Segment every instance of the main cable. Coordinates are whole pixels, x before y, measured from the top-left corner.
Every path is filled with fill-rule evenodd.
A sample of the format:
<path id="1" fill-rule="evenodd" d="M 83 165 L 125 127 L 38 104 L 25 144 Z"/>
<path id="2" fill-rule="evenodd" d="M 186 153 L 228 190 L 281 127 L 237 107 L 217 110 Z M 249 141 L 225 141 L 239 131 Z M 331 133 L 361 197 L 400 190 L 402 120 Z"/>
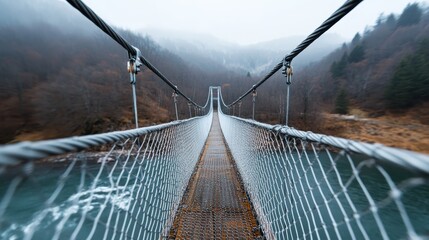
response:
<path id="1" fill-rule="evenodd" d="M 236 100 L 226 107 L 231 107 L 239 102 L 245 97 L 251 93 L 255 90 L 267 80 L 274 75 L 277 71 L 281 69 L 285 62 L 290 62 L 304 50 L 323 34 L 351 11 L 360 3 L 364 0 L 348 0 L 338 9 L 326 20 L 303 41 L 289 54 L 279 63 L 265 76 L 261 80 L 255 84 L 247 91 Z"/>
<path id="2" fill-rule="evenodd" d="M 130 54 L 135 55 L 137 54 L 136 50 L 135 50 L 131 44 L 130 44 L 123 38 L 118 34 L 101 18 L 94 12 L 85 4 L 82 1 L 78 0 L 67 0 L 67 2 L 75 8 L 82 14 L 86 17 L 91 21 L 114 40 L 129 52 Z"/>
<path id="3" fill-rule="evenodd" d="M 130 44 L 111 27 L 100 17 L 85 4 L 80 0 L 66 0 L 71 5 L 92 22 L 104 32 L 108 35 L 126 50 L 128 51 L 129 55 L 139 59 L 143 64 L 174 90 L 174 92 L 180 95 L 186 99 L 190 103 L 199 108 L 203 108 L 200 106 L 178 89 L 179 88 L 175 85 L 166 77 L 153 65 L 146 59 L 142 56 L 139 50 Z"/>

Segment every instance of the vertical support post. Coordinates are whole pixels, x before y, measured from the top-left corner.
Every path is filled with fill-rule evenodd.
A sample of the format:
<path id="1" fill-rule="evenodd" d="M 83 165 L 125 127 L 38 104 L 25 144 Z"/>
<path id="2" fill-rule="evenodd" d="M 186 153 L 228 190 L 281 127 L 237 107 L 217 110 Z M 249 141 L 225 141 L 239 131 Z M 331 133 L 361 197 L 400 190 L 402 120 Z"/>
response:
<path id="1" fill-rule="evenodd" d="M 287 88 L 286 99 L 286 104 L 285 119 L 285 123 L 287 127 L 288 125 L 289 121 L 289 116 L 290 98 L 290 87 L 292 79 L 293 71 L 290 61 L 288 61 L 284 60 L 283 64 L 283 68 L 282 73 L 285 75 L 286 79 Z"/>
<path id="2" fill-rule="evenodd" d="M 233 108 L 232 113 L 233 116 L 235 116 L 235 105 L 233 105 L 232 108 Z"/>
<path id="3" fill-rule="evenodd" d="M 191 104 L 192 103 L 188 102 L 189 113 L 189 117 L 192 118 L 192 115 Z"/>
<path id="4" fill-rule="evenodd" d="M 174 100 L 175 109 L 176 119 L 177 120 L 179 120 L 178 114 L 177 101 L 177 96 L 178 96 L 176 92 L 173 92 L 172 96 Z"/>
<path id="5" fill-rule="evenodd" d="M 253 89 L 252 96 L 252 105 L 253 103 L 252 112 L 252 119 L 255 120 L 255 106 L 256 98 L 257 94 L 256 89 Z"/>
<path id="6" fill-rule="evenodd" d="M 138 117 L 137 104 L 135 82 L 136 80 L 135 75 L 134 73 L 130 73 L 131 76 L 130 76 L 133 80 L 134 82 L 132 83 L 133 99 L 133 108 L 135 123 L 135 127 L 138 128 Z"/>
<path id="7" fill-rule="evenodd" d="M 242 103 L 241 100 L 238 104 L 238 108 L 239 114 L 238 112 L 238 117 L 241 117 L 241 107 Z"/>
<path id="8" fill-rule="evenodd" d="M 285 120 L 285 125 L 288 126 L 289 112 L 290 95 L 290 84 L 287 84 L 286 102 Z"/>
<path id="9" fill-rule="evenodd" d="M 136 86 L 135 88 L 136 80 L 136 75 L 140 70 L 140 66 L 142 66 L 142 64 L 136 56 L 130 56 L 130 58 L 128 62 L 127 63 L 127 71 L 129 72 L 130 76 L 130 84 L 132 85 L 133 103 L 133 109 L 134 115 L 135 127 L 138 128 L 138 114 L 137 105 Z"/>

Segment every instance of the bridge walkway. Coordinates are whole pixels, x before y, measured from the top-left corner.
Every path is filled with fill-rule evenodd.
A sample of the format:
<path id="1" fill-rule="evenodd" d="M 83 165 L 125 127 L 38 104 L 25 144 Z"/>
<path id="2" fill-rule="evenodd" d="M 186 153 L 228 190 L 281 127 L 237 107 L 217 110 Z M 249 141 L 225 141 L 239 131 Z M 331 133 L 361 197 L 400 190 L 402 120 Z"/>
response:
<path id="1" fill-rule="evenodd" d="M 234 166 L 231 158 L 227 152 L 220 126 L 217 111 L 213 115 L 213 123 L 201 158 L 196 168 L 180 205 L 175 219 L 169 235 L 169 239 L 254 239 L 260 237 L 261 233 L 257 228 L 257 221 L 243 187 Z"/>

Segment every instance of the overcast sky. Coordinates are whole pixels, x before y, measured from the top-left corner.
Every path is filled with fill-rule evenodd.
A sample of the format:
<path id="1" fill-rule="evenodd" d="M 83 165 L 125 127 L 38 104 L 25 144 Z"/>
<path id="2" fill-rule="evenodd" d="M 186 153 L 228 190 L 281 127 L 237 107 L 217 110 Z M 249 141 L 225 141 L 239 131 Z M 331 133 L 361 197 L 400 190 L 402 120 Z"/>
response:
<path id="1" fill-rule="evenodd" d="M 140 30 L 146 28 L 150 28 L 166 30 L 174 30 L 198 33 L 208 34 L 227 41 L 242 44 L 247 44 L 276 39 L 283 37 L 309 34 L 346 1 L 344 0 L 151 0 L 82 0 L 105 20 L 112 24 L 131 30 Z M 406 0 L 365 0 L 339 23 L 330 30 L 331 33 L 337 33 L 347 39 L 351 39 L 356 32 L 363 32 L 366 26 L 373 25 L 381 13 L 394 13 L 399 14 L 408 3 L 416 1 Z M 429 0 L 417 1 L 428 7 Z"/>

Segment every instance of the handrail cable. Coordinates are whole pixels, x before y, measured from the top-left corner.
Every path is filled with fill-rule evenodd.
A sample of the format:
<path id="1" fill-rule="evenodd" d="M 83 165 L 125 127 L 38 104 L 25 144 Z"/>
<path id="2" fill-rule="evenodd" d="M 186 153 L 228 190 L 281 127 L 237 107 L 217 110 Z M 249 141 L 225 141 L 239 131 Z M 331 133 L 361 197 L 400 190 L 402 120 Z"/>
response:
<path id="1" fill-rule="evenodd" d="M 188 102 L 197 107 L 202 109 L 202 106 L 200 106 L 178 89 L 179 88 L 175 85 L 166 77 L 154 66 L 145 58 L 142 55 L 139 49 L 133 46 L 129 43 L 121 36 L 100 17 L 85 4 L 80 0 L 67 0 L 67 2 L 75 8 L 82 14 L 91 21 L 104 32 L 108 35 L 126 50 L 128 51 L 129 55 L 140 60 L 143 64 L 160 78 L 178 94 L 185 98 Z"/>
<path id="2" fill-rule="evenodd" d="M 170 127 L 175 126 L 197 119 L 205 117 L 206 116 L 200 116 L 192 118 L 157 125 L 122 131 L 116 131 L 105 133 L 75 137 L 70 137 L 58 139 L 37 141 L 33 142 L 23 142 L 4 146 L 0 146 L 0 165 L 17 165 L 25 161 L 37 160 L 52 156 L 59 155 L 67 153 L 80 151 L 92 147 L 96 147 L 115 142 L 129 138 L 136 138 L 143 135 L 165 129 Z"/>
<path id="3" fill-rule="evenodd" d="M 117 131 L 83 136 L 62 138 L 58 139 L 37 141 L 33 142 L 29 141 L 6 145 L 0 145 L 0 165 L 16 165 L 21 163 L 24 161 L 38 160 L 47 157 L 83 150 L 92 147 L 97 147 L 106 144 L 129 138 L 136 138 L 143 135 L 183 124 L 192 121 L 206 117 L 212 110 L 212 88 L 209 88 L 208 95 L 208 99 L 205 107 L 211 106 L 207 114 L 206 115 L 193 117 L 188 119 L 175 121 L 157 125 L 122 131 Z"/>
<path id="4" fill-rule="evenodd" d="M 234 116 L 230 116 L 243 122 L 257 127 L 275 132 L 284 134 L 288 136 L 328 145 L 329 146 L 345 150 L 349 152 L 353 152 L 369 156 L 377 160 L 383 161 L 401 166 L 415 172 L 427 175 L 429 175 L 429 155 L 424 154 L 403 149 L 386 146 L 378 143 L 369 143 L 332 136 L 294 129 L 295 128 L 282 125 L 274 125 L 258 122 L 254 120 L 238 118 Z"/>
<path id="5" fill-rule="evenodd" d="M 317 39 L 334 25 L 341 19 L 357 6 L 357 5 L 364 0 L 348 0 L 338 9 L 326 20 L 311 34 L 303 41 L 290 53 L 268 73 L 265 77 L 255 84 L 247 91 L 236 100 L 230 104 L 225 106 L 229 107 L 233 106 L 255 90 L 267 80 L 275 74 L 285 63 L 290 62 L 297 56 Z"/>

